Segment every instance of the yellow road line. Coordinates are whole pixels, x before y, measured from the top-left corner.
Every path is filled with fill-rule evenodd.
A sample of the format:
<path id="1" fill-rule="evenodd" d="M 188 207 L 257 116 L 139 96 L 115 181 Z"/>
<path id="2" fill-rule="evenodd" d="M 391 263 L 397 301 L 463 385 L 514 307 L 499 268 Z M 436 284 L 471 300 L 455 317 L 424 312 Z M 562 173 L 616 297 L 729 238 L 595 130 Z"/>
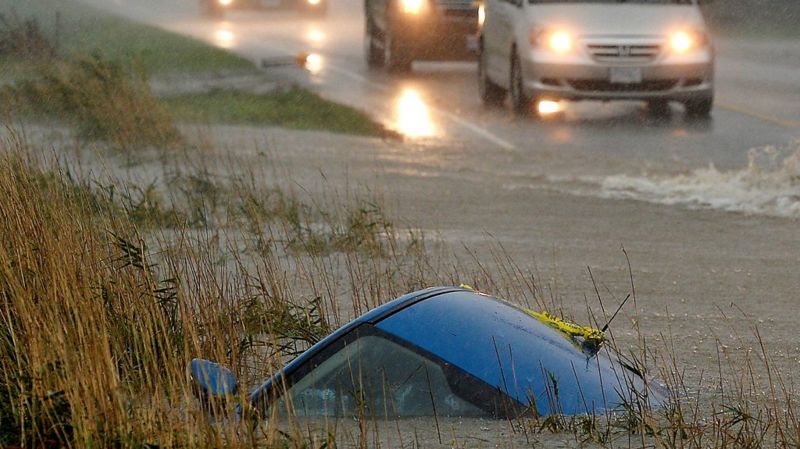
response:
<path id="1" fill-rule="evenodd" d="M 791 120 L 773 116 L 748 109 L 747 108 L 724 102 L 719 102 L 718 100 L 717 105 L 721 108 L 733 112 L 742 114 L 767 122 L 791 129 L 800 129 L 800 121 Z"/>

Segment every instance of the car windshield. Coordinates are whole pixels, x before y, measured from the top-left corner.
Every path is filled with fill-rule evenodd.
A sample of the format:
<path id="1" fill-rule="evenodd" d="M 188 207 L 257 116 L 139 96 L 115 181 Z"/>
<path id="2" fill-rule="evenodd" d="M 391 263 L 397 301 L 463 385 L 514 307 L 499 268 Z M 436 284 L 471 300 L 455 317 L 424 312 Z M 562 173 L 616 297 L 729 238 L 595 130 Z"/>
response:
<path id="1" fill-rule="evenodd" d="M 400 345 L 380 337 L 366 336 L 354 341 L 320 364 L 291 387 L 288 395 L 284 395 L 277 404 L 280 415 L 287 415 L 290 411 L 295 416 L 359 416 L 365 412 L 370 416 L 400 417 L 433 416 L 486 417 L 487 413 L 461 397 L 451 389 L 445 373 L 439 365 Z"/>

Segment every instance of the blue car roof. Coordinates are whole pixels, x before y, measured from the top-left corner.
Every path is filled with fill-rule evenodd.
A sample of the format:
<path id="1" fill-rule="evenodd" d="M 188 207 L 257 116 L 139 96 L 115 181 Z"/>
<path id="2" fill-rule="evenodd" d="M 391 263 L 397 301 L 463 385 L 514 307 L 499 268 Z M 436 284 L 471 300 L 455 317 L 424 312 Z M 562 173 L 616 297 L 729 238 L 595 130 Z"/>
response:
<path id="1" fill-rule="evenodd" d="M 642 378 L 613 359 L 605 351 L 591 358 L 567 337 L 509 303 L 468 290 L 457 288 L 432 288 L 408 294 L 373 310 L 336 331 L 291 362 L 281 372 L 286 377 L 321 351 L 360 326 L 368 324 L 427 352 L 480 380 L 542 416 L 558 413 L 568 415 L 595 413 L 615 408 L 644 396 L 651 405 L 657 405 L 667 400 L 663 395 L 647 387 Z M 253 402 L 281 375 L 268 381 L 252 393 Z"/>

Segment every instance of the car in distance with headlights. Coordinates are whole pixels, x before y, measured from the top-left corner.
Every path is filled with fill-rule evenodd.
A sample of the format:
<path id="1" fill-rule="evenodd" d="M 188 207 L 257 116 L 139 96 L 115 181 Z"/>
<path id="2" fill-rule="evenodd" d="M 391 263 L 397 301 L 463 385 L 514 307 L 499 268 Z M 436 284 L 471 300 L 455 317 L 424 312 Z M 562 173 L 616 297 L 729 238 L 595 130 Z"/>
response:
<path id="1" fill-rule="evenodd" d="M 409 71 L 414 60 L 474 60 L 477 48 L 477 36 L 482 9 L 474 0 L 365 0 L 365 56 L 370 67 L 384 67 L 388 70 L 398 72 Z"/>
<path id="2" fill-rule="evenodd" d="M 670 101 L 684 103 L 688 116 L 709 117 L 713 106 L 714 92 L 714 48 L 697 0 L 487 0 L 483 25 L 479 40 L 479 91 L 484 104 L 501 104 L 509 94 L 513 108 L 520 113 L 527 113 L 541 100 L 645 100 L 653 111 L 666 111 Z"/>
<path id="3" fill-rule="evenodd" d="M 239 9 L 256 10 L 263 9 L 294 8 L 305 14 L 319 16 L 327 14 L 328 0 L 200 0 L 200 9 L 205 16 L 213 18 L 220 18 L 224 15 L 226 11 Z"/>

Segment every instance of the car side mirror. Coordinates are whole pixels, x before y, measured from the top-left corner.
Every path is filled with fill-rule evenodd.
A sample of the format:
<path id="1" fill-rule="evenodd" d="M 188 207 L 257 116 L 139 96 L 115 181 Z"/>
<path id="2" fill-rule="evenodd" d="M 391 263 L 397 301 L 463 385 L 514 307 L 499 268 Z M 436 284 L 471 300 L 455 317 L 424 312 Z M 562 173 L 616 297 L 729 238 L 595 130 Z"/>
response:
<path id="1" fill-rule="evenodd" d="M 227 368 L 217 363 L 201 359 L 194 359 L 189 363 L 189 368 L 196 392 L 201 401 L 206 402 L 223 399 L 233 396 L 238 392 L 238 385 L 234 374 Z"/>

